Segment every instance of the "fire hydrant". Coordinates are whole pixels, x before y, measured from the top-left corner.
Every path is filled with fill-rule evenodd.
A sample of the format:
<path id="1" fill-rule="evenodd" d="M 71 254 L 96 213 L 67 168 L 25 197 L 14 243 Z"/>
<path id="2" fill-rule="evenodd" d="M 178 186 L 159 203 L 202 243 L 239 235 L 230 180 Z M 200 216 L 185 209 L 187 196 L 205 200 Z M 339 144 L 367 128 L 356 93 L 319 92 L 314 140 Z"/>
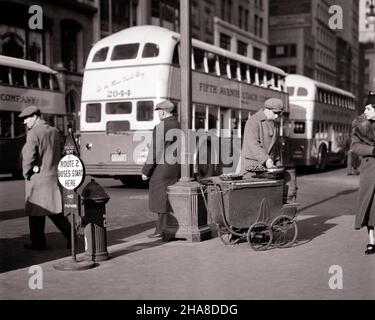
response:
<path id="1" fill-rule="evenodd" d="M 85 248 L 85 254 L 87 258 L 93 261 L 102 261 L 110 258 L 107 249 L 106 219 L 106 211 L 105 206 L 110 198 L 103 188 L 91 178 L 91 182 L 88 183 L 82 191 L 82 196 L 84 208 L 84 215 L 82 221 L 84 226 Z"/>

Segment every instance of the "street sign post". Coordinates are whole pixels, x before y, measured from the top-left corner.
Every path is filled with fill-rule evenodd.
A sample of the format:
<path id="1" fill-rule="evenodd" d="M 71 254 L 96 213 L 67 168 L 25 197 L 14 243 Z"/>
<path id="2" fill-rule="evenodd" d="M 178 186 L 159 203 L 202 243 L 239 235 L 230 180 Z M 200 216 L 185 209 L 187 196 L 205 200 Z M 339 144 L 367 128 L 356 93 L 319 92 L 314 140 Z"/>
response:
<path id="1" fill-rule="evenodd" d="M 54 265 L 55 269 L 64 271 L 85 270 L 95 267 L 95 262 L 83 260 L 78 261 L 76 257 L 76 234 L 80 228 L 82 220 L 80 211 L 81 205 L 81 200 L 79 194 L 77 194 L 75 190 L 81 185 L 84 180 L 85 175 L 83 163 L 79 157 L 79 152 L 72 133 L 71 129 L 64 145 L 64 150 L 63 154 L 65 154 L 59 163 L 57 173 L 59 182 L 64 189 L 63 194 L 63 210 L 65 216 L 70 216 L 71 228 L 71 250 L 72 256 L 71 260 Z"/>

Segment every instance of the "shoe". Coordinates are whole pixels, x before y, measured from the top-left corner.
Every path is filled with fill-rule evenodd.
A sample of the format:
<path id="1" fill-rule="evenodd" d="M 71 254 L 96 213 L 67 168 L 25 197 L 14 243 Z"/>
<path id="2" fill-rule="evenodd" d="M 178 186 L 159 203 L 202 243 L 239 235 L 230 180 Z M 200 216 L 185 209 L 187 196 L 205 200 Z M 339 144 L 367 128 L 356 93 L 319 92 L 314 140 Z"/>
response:
<path id="1" fill-rule="evenodd" d="M 369 244 L 368 243 L 367 248 L 365 252 L 366 255 L 374 254 L 375 252 L 375 244 Z"/>
<path id="2" fill-rule="evenodd" d="M 160 233 L 155 233 L 147 235 L 147 237 L 152 238 L 162 238 L 162 234 Z"/>
<path id="3" fill-rule="evenodd" d="M 25 245 L 24 243 L 24 247 L 25 249 L 34 250 L 38 250 L 42 251 L 43 250 L 47 250 L 47 247 L 45 245 L 43 246 L 44 245 L 40 246 L 34 245 L 30 243 L 26 243 Z"/>

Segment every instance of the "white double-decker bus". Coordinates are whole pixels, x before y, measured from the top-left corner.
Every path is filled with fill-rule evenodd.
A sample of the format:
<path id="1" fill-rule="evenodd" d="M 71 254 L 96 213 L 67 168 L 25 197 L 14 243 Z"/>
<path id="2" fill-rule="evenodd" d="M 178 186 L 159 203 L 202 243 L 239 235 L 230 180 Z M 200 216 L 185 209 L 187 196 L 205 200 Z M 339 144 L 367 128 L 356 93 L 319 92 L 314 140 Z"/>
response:
<path id="1" fill-rule="evenodd" d="M 58 128 L 63 135 L 67 133 L 68 120 L 66 112 L 64 95 L 59 86 L 56 76 L 57 72 L 44 65 L 32 61 L 0 55 L 0 172 L 7 173 L 11 173 L 15 176 L 19 176 L 21 171 L 21 150 L 26 140 L 25 126 L 22 119 L 17 117 L 26 106 L 33 105 L 39 107 L 45 120 Z"/>
<path id="2" fill-rule="evenodd" d="M 93 47 L 89 55 L 85 69 L 82 92 L 80 134 L 81 156 L 85 164 L 86 172 L 91 175 L 120 178 L 125 183 L 130 181 L 132 177 L 140 175 L 143 164 L 146 160 L 152 128 L 159 122 L 154 106 L 165 98 L 174 101 L 180 111 L 180 35 L 163 28 L 152 26 L 140 26 L 126 29 L 101 40 Z M 250 115 L 262 108 L 265 98 L 276 97 L 282 99 L 287 107 L 288 101 L 285 85 L 286 74 L 280 69 L 193 39 L 192 46 L 192 130 L 215 131 L 220 140 L 232 139 L 232 132 L 236 129 L 236 138 L 240 138 L 246 121 Z M 232 150 L 234 161 L 227 166 L 232 172 L 237 163 L 240 152 L 240 148 Z M 206 167 L 198 167 L 198 172 Z"/>
<path id="3" fill-rule="evenodd" d="M 288 75 L 286 78 L 286 84 L 289 95 L 290 108 L 289 147 L 290 161 L 296 165 L 305 166 L 314 166 L 320 170 L 324 170 L 327 164 L 343 164 L 346 160 L 350 145 L 350 140 L 351 124 L 356 114 L 354 101 L 355 99 L 354 95 L 349 92 L 311 79 L 301 75 Z"/>

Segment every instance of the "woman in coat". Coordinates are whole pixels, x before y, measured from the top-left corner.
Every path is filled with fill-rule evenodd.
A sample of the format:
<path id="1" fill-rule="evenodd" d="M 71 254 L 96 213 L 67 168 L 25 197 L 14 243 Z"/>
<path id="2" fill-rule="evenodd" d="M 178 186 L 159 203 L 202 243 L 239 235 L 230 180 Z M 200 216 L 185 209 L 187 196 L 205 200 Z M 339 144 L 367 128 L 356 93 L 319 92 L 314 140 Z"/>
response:
<path id="1" fill-rule="evenodd" d="M 153 132 L 152 145 L 149 152 L 147 160 L 142 170 L 142 179 L 145 181 L 149 179 L 149 207 L 150 211 L 157 213 L 158 217 L 154 234 L 147 235 L 151 238 L 162 237 L 162 232 L 166 225 L 166 219 L 167 215 L 170 211 L 170 205 L 168 199 L 167 190 L 168 186 L 172 185 L 179 180 L 181 171 L 176 148 L 171 146 L 176 140 L 170 141 L 165 137 L 169 130 L 180 130 L 180 125 L 174 113 L 175 108 L 172 102 L 166 100 L 156 105 L 155 110 L 158 110 L 159 116 L 161 122 L 154 128 Z"/>
<path id="2" fill-rule="evenodd" d="M 25 249 L 42 250 L 47 249 L 44 231 L 45 223 L 45 217 L 48 216 L 63 234 L 67 241 L 67 247 L 70 248 L 70 224 L 66 217 L 62 214 L 62 199 L 60 190 L 58 185 L 57 170 L 57 166 L 60 159 L 60 135 L 57 129 L 51 126 L 41 119 L 40 109 L 35 106 L 29 106 L 18 116 L 24 120 L 28 130 L 26 142 L 22 150 L 23 166 L 23 174 L 25 178 L 25 211 L 29 218 L 31 244 L 25 244 Z"/>
<path id="3" fill-rule="evenodd" d="M 375 93 L 370 92 L 367 99 L 364 114 L 353 121 L 352 138 L 351 150 L 362 158 L 360 173 L 360 183 L 356 209 L 355 229 L 359 229 L 366 226 L 367 228 L 369 240 L 368 244 L 366 248 L 365 254 L 375 254 L 375 248 L 374 230 L 375 222 L 375 140 Z"/>

